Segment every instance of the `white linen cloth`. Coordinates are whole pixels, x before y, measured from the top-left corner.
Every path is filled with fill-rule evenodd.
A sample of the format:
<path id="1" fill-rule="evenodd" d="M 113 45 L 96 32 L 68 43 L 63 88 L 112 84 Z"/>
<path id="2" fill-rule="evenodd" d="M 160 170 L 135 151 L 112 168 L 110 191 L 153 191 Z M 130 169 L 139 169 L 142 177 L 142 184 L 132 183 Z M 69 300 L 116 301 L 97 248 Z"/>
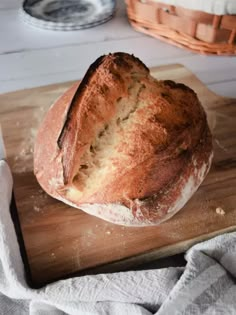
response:
<path id="1" fill-rule="evenodd" d="M 202 11 L 207 13 L 219 15 L 232 14 L 236 14 L 236 1 L 234 0 L 155 0 L 153 1 L 172 5 L 179 6 L 183 7 L 187 9 L 194 10 Z"/>
<path id="2" fill-rule="evenodd" d="M 160 315 L 185 314 L 236 314 L 236 233 L 222 235 L 211 240 L 194 246 L 186 254 L 187 263 L 186 268 L 170 268 L 154 270 L 122 272 L 111 274 L 103 274 L 92 276 L 85 276 L 59 281 L 36 290 L 28 287 L 24 275 L 24 269 L 9 208 L 12 192 L 12 178 L 10 170 L 5 160 L 0 160 L 0 315 L 23 315 L 27 314 L 36 315 L 56 314 L 101 315 L 109 314 L 116 315 L 145 315 L 156 314 Z"/>

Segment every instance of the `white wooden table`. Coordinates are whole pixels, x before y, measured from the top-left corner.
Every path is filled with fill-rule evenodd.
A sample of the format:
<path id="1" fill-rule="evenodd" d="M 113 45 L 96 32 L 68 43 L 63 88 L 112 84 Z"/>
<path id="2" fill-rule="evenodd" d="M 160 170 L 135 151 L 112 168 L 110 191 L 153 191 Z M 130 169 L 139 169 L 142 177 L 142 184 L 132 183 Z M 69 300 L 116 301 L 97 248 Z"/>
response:
<path id="1" fill-rule="evenodd" d="M 105 24 L 90 29 L 71 32 L 58 32 L 38 29 L 24 24 L 19 17 L 18 11 L 21 4 L 21 0 L 0 0 L 0 93 L 72 80 L 81 79 L 89 65 L 99 56 L 110 52 L 121 51 L 132 53 L 141 59 L 149 67 L 163 64 L 180 63 L 187 67 L 215 92 L 225 96 L 236 97 L 236 57 L 209 57 L 197 55 L 162 42 L 134 31 L 128 23 L 124 4 L 122 0 L 117 0 L 117 9 L 114 18 Z"/>

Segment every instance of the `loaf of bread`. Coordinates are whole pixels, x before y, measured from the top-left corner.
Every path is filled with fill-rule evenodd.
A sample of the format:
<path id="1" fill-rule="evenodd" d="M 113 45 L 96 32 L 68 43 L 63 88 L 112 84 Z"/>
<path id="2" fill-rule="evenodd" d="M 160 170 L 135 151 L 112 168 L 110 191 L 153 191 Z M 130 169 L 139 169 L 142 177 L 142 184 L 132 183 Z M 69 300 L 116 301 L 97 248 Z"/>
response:
<path id="1" fill-rule="evenodd" d="M 209 170 L 212 158 L 212 139 L 208 126 L 205 113 L 194 91 L 185 85 L 169 81 L 158 81 L 151 76 L 147 67 L 137 57 L 124 53 L 114 53 L 99 58 L 91 65 L 81 83 L 77 83 L 61 96 L 49 110 L 39 129 L 34 149 L 34 171 L 38 181 L 44 190 L 53 197 L 93 215 L 114 223 L 131 226 L 139 226 L 156 225 L 168 219 L 181 209 L 201 184 Z"/>

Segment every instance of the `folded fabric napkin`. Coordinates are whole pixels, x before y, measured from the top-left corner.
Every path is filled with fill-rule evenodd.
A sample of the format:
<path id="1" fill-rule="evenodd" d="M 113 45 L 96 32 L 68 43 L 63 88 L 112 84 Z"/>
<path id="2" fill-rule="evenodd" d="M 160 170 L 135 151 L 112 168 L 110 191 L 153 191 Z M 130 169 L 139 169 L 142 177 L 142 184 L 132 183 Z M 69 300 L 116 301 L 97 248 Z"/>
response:
<path id="1" fill-rule="evenodd" d="M 226 234 L 192 247 L 186 254 L 187 263 L 186 268 L 171 268 L 155 270 L 122 272 L 111 274 L 103 274 L 92 276 L 85 276 L 59 281 L 37 290 L 28 287 L 24 276 L 24 269 L 9 208 L 12 192 L 12 178 L 10 170 L 5 160 L 0 160 L 0 315 L 21 315 L 30 314 L 34 315 L 61 314 L 101 315 L 106 314 L 119 315 L 180 314 L 236 314 L 236 233 Z"/>
<path id="2" fill-rule="evenodd" d="M 192 10 L 196 10 L 201 11 L 212 14 L 221 15 L 236 14 L 236 1 L 234 0 L 183 0 L 155 0 L 153 1 L 164 3 L 170 5 L 180 6 L 181 7 Z"/>

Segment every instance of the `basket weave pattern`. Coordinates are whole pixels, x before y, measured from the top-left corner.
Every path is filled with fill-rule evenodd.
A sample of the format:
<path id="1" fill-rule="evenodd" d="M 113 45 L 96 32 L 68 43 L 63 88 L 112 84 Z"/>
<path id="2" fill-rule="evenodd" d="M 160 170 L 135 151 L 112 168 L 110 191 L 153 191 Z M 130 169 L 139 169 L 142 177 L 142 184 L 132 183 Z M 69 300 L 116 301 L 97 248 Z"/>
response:
<path id="1" fill-rule="evenodd" d="M 131 24 L 135 29 L 155 37 L 159 38 L 176 45 L 182 47 L 204 54 L 233 55 L 236 55 L 236 15 L 223 15 L 221 16 L 207 13 L 200 11 L 191 10 L 180 7 L 155 2 L 151 0 L 141 0 L 126 0 L 128 16 Z"/>

